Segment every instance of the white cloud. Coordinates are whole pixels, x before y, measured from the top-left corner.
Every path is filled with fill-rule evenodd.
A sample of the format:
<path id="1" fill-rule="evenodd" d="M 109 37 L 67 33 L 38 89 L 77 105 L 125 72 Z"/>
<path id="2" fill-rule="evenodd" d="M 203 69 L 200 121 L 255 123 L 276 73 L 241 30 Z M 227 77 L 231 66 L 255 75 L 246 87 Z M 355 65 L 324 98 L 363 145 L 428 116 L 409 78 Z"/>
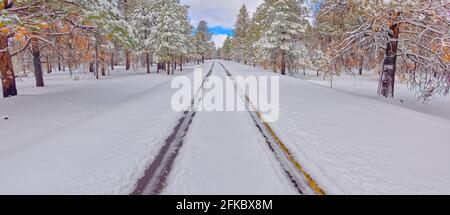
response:
<path id="1" fill-rule="evenodd" d="M 222 47 L 224 42 L 227 37 L 227 35 L 225 34 L 217 34 L 212 36 L 212 40 L 215 44 L 217 48 L 218 48 Z"/>
<path id="2" fill-rule="evenodd" d="M 249 11 L 253 12 L 256 10 L 257 6 L 261 4 L 264 0 L 181 0 L 181 3 L 188 5 L 190 5 L 190 15 L 192 19 L 192 23 L 195 25 L 201 20 L 207 21 L 210 27 L 217 26 L 221 26 L 227 28 L 234 28 L 234 24 L 237 16 L 242 5 L 245 4 Z"/>

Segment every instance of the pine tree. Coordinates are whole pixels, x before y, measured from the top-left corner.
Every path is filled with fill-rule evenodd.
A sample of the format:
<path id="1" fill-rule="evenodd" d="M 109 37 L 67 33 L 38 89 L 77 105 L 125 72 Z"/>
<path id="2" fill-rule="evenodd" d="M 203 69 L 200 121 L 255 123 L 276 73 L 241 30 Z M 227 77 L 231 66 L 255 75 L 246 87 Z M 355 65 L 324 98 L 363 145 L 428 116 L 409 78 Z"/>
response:
<path id="1" fill-rule="evenodd" d="M 221 52 L 221 59 L 230 60 L 231 60 L 231 49 L 232 51 L 231 37 L 229 36 L 227 36 L 222 47 Z"/>
<path id="2" fill-rule="evenodd" d="M 241 8 L 237 17 L 237 21 L 236 21 L 234 33 L 234 37 L 232 41 L 232 53 L 234 53 L 233 57 L 235 61 L 241 62 L 242 60 L 246 64 L 249 58 L 248 55 L 249 49 L 251 49 L 251 47 L 248 41 L 250 25 L 250 18 L 249 14 L 245 5 L 244 4 Z"/>
<path id="3" fill-rule="evenodd" d="M 258 43 L 260 53 L 259 53 L 262 58 L 271 60 L 275 69 L 278 62 L 281 68 L 281 74 L 285 75 L 289 57 L 299 52 L 300 35 L 304 32 L 308 24 L 306 17 L 306 9 L 295 0 L 280 0 L 269 3 L 267 6 L 267 12 L 262 23 L 267 23 L 268 27 L 259 40 Z"/>
<path id="4" fill-rule="evenodd" d="M 147 73 L 150 73 L 150 56 L 153 50 L 151 43 L 150 35 L 155 23 L 156 19 L 153 9 L 153 5 L 152 2 L 148 3 L 148 1 L 138 0 L 138 1 L 133 9 L 130 14 L 130 22 L 134 28 L 136 33 L 136 36 L 139 41 L 140 46 L 136 47 L 137 54 L 145 54 L 145 60 Z"/>
<path id="5" fill-rule="evenodd" d="M 249 47 L 248 52 L 247 52 L 249 60 L 256 66 L 257 62 L 261 62 L 265 64 L 264 60 L 259 56 L 260 50 L 258 45 L 258 41 L 259 41 L 262 35 L 267 28 L 267 27 L 264 22 L 266 20 L 265 18 L 267 14 L 268 2 L 270 1 L 265 1 L 264 3 L 259 6 L 251 19 L 249 29 L 249 35 L 246 42 L 248 47 Z"/>
<path id="6" fill-rule="evenodd" d="M 186 45 L 190 39 L 186 33 L 188 24 L 187 17 L 187 11 L 185 7 L 181 5 L 175 0 L 153 0 L 152 6 L 155 19 L 155 23 L 149 36 L 150 40 L 149 45 L 153 47 L 154 51 L 154 58 L 156 62 L 166 64 L 166 69 L 168 74 L 173 74 L 173 69 L 176 57 L 187 53 L 187 47 Z"/>
<path id="7" fill-rule="evenodd" d="M 212 36 L 209 30 L 207 22 L 202 20 L 203 21 L 200 21 L 196 29 L 195 36 L 195 45 L 197 50 L 197 54 L 200 58 L 201 62 L 204 63 L 205 58 L 209 56 L 207 55 L 210 54 L 211 44 L 208 42 L 211 40 Z"/>
<path id="8" fill-rule="evenodd" d="M 184 70 L 183 69 L 183 59 L 189 56 L 192 51 L 193 53 L 194 49 L 193 38 L 192 34 L 193 28 L 191 24 L 190 23 L 188 16 L 189 10 L 189 6 L 184 5 L 181 9 L 182 9 L 181 17 L 180 18 L 182 31 L 184 35 L 183 43 L 182 44 L 182 48 L 179 53 L 180 57 L 179 61 L 180 67 L 180 71 Z"/>

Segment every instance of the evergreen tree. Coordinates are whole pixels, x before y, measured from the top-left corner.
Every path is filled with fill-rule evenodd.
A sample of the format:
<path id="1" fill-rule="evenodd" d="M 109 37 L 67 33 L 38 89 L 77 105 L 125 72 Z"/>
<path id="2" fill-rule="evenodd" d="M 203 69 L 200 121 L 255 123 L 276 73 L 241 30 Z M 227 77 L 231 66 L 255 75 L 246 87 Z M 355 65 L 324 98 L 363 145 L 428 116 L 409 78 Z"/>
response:
<path id="1" fill-rule="evenodd" d="M 223 59 L 227 60 L 231 60 L 231 53 L 232 49 L 231 38 L 230 36 L 227 36 L 222 47 L 221 52 L 221 56 L 219 56 Z"/>
<path id="2" fill-rule="evenodd" d="M 135 7 L 133 9 L 130 14 L 130 22 L 133 26 L 135 30 L 137 39 L 139 40 L 140 46 L 136 47 L 136 51 L 140 54 L 145 54 L 145 59 L 146 63 L 147 73 L 150 73 L 150 54 L 154 51 L 151 42 L 150 35 L 155 24 L 156 19 L 153 6 L 154 6 L 152 2 L 148 3 L 148 1 L 142 0 L 138 0 Z"/>
<path id="3" fill-rule="evenodd" d="M 151 3 L 155 19 L 155 23 L 149 36 L 150 40 L 149 44 L 154 50 L 154 58 L 156 62 L 167 64 L 166 70 L 168 74 L 173 74 L 173 68 L 175 65 L 176 58 L 181 55 L 187 53 L 187 44 L 189 40 L 187 33 L 186 35 L 187 23 L 187 11 L 185 7 L 181 5 L 175 0 L 155 0 Z"/>
<path id="4" fill-rule="evenodd" d="M 212 35 L 209 31 L 208 25 L 207 22 L 202 20 L 203 21 L 200 21 L 196 29 L 194 42 L 197 50 L 197 54 L 200 58 L 201 62 L 204 63 L 205 58 L 209 56 L 211 53 L 211 46 L 210 41 L 212 37 Z"/>
<path id="5" fill-rule="evenodd" d="M 238 61 L 239 62 L 244 61 L 245 65 L 247 63 L 248 59 L 248 55 L 249 49 L 251 49 L 252 48 L 248 42 L 250 23 L 250 18 L 249 14 L 245 5 L 244 4 L 241 8 L 235 25 L 234 36 L 232 43 L 232 51 L 234 60 Z"/>
<path id="6" fill-rule="evenodd" d="M 306 17 L 306 10 L 297 0 L 278 0 L 268 4 L 267 13 L 263 22 L 269 24 L 267 29 L 263 34 L 258 43 L 260 50 L 260 56 L 265 59 L 271 59 L 276 72 L 276 66 L 279 62 L 281 69 L 281 74 L 285 75 L 289 57 L 292 56 L 301 51 L 298 45 L 300 42 L 300 36 L 305 30 L 308 24 Z"/>

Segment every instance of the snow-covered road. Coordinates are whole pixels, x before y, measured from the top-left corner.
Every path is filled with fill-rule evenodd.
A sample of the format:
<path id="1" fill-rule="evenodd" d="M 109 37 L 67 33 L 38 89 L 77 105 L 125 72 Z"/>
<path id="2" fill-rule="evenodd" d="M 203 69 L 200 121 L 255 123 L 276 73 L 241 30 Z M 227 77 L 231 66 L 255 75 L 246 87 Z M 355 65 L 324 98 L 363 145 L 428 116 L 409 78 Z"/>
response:
<path id="1" fill-rule="evenodd" d="M 126 73 L 121 71 L 99 81 L 88 78 L 75 82 L 68 79 L 64 73 L 54 73 L 46 77 L 47 87 L 42 89 L 32 88 L 33 79 L 19 82 L 20 96 L 14 98 L 0 99 L 0 116 L 8 116 L 8 120 L 0 120 L 0 194 L 130 194 L 155 158 L 183 114 L 172 110 L 171 98 L 176 90 L 170 87 L 172 78 L 164 74 Z M 446 118 L 441 118 L 377 100 L 363 97 L 331 89 L 291 77 L 280 76 L 280 120 L 269 125 L 305 169 L 327 194 L 450 194 L 450 143 L 450 121 Z M 297 192 L 267 144 L 248 112 L 197 112 L 169 175 L 163 194 L 296 194 Z M 217 61 L 224 64 L 234 75 L 274 76 L 269 71 L 226 61 Z M 212 74 L 226 80 L 225 71 L 217 63 Z M 186 67 L 185 75 L 192 78 L 193 65 Z M 213 65 L 210 60 L 202 67 L 206 71 Z"/>
<path id="2" fill-rule="evenodd" d="M 197 112 L 189 133 L 185 139 L 185 143 L 176 162 L 168 181 L 168 187 L 164 190 L 165 194 L 261 194 L 298 194 L 270 151 L 263 138 L 247 112 Z M 213 75 L 224 80 L 228 78 L 221 65 L 215 65 Z M 242 103 L 238 98 L 236 101 Z"/>

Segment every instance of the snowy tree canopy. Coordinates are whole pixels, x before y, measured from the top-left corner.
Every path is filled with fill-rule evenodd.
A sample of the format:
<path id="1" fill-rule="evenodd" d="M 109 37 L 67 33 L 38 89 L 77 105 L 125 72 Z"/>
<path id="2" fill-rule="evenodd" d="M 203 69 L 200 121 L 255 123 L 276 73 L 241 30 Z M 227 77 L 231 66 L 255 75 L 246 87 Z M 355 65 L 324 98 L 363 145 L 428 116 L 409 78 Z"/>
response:
<path id="1" fill-rule="evenodd" d="M 421 1 L 402 1 L 376 2 L 355 1 L 365 7 L 361 9 L 365 16 L 364 21 L 346 34 L 346 38 L 339 44 L 338 55 L 349 53 L 357 49 L 362 49 L 368 52 L 372 52 L 376 56 L 381 52 L 386 52 L 383 58 L 375 58 L 380 61 L 384 60 L 382 74 L 393 73 L 387 76 L 401 75 L 410 82 L 410 87 L 416 90 L 424 100 L 436 94 L 448 94 L 450 89 L 449 48 L 449 20 L 448 15 L 449 5 L 447 1 Z M 393 81 L 384 79 L 380 85 L 380 93 L 386 96 L 393 96 Z M 341 13 L 342 1 L 330 5 L 329 12 Z M 386 86 L 382 86 L 384 80 L 390 85 L 388 92 L 384 93 Z M 394 61 L 388 59 L 392 55 Z"/>
<path id="2" fill-rule="evenodd" d="M 306 10 L 298 1 L 292 0 L 283 0 L 279 1 L 276 1 L 272 3 L 268 3 L 267 10 L 267 14 L 265 18 L 262 22 L 268 24 L 267 29 L 262 35 L 257 44 L 260 50 L 260 55 L 262 59 L 269 59 L 276 62 L 279 59 L 284 67 L 288 59 L 288 55 L 292 55 L 302 52 L 303 47 L 298 45 L 300 36 L 306 29 L 308 24 L 306 17 Z M 282 73 L 284 73 L 285 68 L 282 69 Z"/>

